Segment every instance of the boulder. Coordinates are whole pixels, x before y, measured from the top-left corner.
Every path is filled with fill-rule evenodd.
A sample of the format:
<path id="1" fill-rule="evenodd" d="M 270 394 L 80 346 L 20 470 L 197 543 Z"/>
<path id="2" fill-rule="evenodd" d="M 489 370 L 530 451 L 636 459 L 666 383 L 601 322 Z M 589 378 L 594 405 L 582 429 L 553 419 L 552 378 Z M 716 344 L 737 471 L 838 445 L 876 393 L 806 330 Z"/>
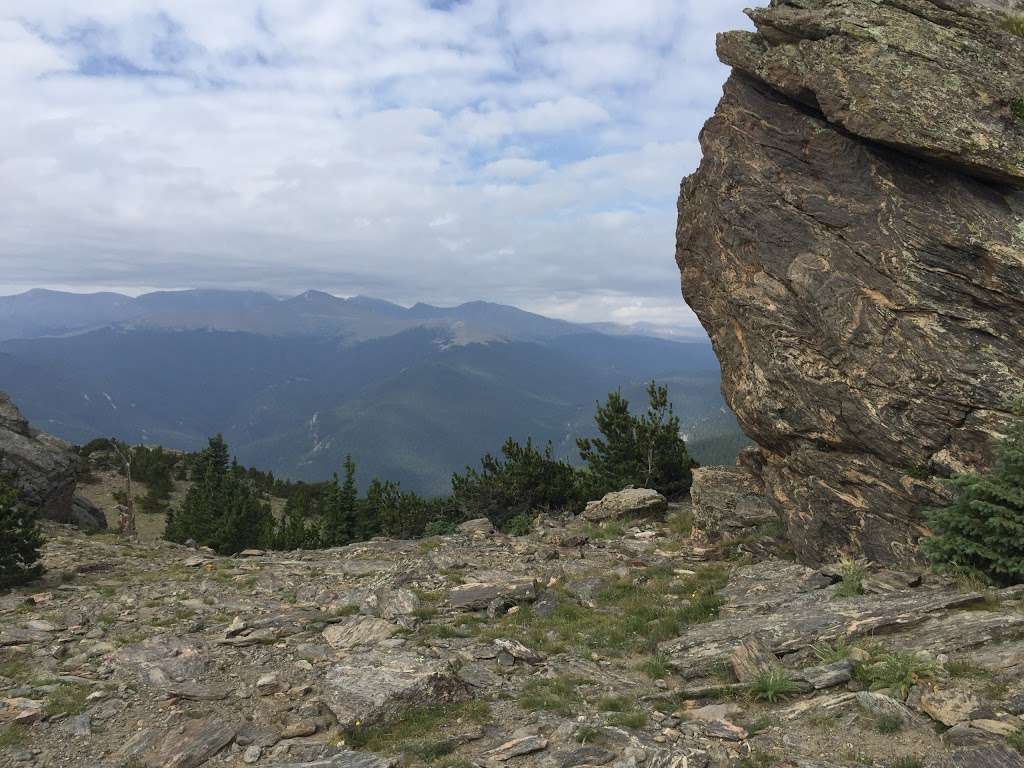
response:
<path id="1" fill-rule="evenodd" d="M 399 630 L 398 626 L 387 621 L 369 616 L 358 616 L 329 626 L 323 630 L 323 635 L 328 644 L 334 649 L 349 649 L 362 645 L 373 645 L 392 636 Z"/>
<path id="2" fill-rule="evenodd" d="M 325 701 L 337 718 L 340 728 L 350 728 L 358 722 L 365 726 L 400 716 L 407 709 L 460 701 L 468 696 L 468 688 L 458 677 L 454 665 L 446 661 L 420 657 L 409 653 L 388 653 L 375 650 L 352 656 L 328 669 L 324 675 L 323 688 Z"/>
<path id="3" fill-rule="evenodd" d="M 8 396 L 0 391 L 0 474 L 11 476 L 22 500 L 38 509 L 42 518 L 65 524 L 76 524 L 87 529 L 106 529 L 106 523 L 104 515 L 84 498 L 74 496 L 80 460 L 65 441 L 33 429 Z"/>
<path id="4" fill-rule="evenodd" d="M 778 521 L 779 517 L 769 499 L 761 493 L 756 480 L 746 468 L 733 466 L 712 466 L 694 468 L 691 492 L 695 527 L 710 537 Z"/>
<path id="5" fill-rule="evenodd" d="M 921 694 L 919 704 L 921 710 L 935 720 L 947 726 L 951 727 L 959 723 L 975 719 L 992 717 L 994 713 L 991 707 L 983 702 L 971 687 L 958 685 L 928 686 Z"/>
<path id="6" fill-rule="evenodd" d="M 628 488 L 621 491 L 608 493 L 601 500 L 589 502 L 583 514 L 583 518 L 596 522 L 627 517 L 650 516 L 662 514 L 667 510 L 668 504 L 664 496 L 653 489 L 638 488 Z"/>
<path id="7" fill-rule="evenodd" d="M 995 2 L 932 0 L 775 0 L 769 8 L 749 11 L 757 33 L 729 33 L 719 37 L 719 57 L 735 68 L 715 114 L 700 133 L 704 159 L 680 190 L 676 253 L 685 298 L 709 333 L 722 368 L 723 393 L 744 431 L 759 447 L 745 462 L 784 516 L 799 560 L 816 566 L 849 554 L 884 564 L 913 558 L 927 508 L 946 501 L 948 490 L 929 478 L 991 465 L 991 437 L 1005 430 L 1009 397 L 1024 376 L 1024 232 L 1024 193 L 1024 131 L 1010 104 L 1024 97 L 1024 39 L 1005 30 Z"/>
<path id="8" fill-rule="evenodd" d="M 465 611 L 473 611 L 489 609 L 496 605 L 504 606 L 533 601 L 537 596 L 536 582 L 532 579 L 510 579 L 505 581 L 473 582 L 458 586 L 449 592 L 448 601 L 452 608 Z"/>

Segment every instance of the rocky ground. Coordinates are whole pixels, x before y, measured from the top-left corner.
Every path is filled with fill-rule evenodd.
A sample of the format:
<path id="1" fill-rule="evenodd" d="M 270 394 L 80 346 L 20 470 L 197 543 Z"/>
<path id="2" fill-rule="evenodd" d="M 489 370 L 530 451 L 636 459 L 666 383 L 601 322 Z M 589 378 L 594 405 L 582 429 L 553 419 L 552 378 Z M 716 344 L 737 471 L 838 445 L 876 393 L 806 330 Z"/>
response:
<path id="1" fill-rule="evenodd" d="M 416 541 L 377 541 L 321 552 L 253 553 L 231 559 L 160 542 L 130 544 L 109 533 L 89 536 L 64 526 L 48 526 L 45 581 L 0 597 L 0 766 L 353 766 L 371 768 L 402 763 L 450 768 L 465 766 L 659 766 L 1022 765 L 1024 694 L 1024 590 L 980 591 L 933 576 L 844 568 L 817 571 L 793 564 L 763 524 L 710 549 L 690 536 L 686 508 L 675 508 L 665 521 L 541 520 L 532 535 L 516 538 L 495 534 L 482 522 L 452 536 Z"/>

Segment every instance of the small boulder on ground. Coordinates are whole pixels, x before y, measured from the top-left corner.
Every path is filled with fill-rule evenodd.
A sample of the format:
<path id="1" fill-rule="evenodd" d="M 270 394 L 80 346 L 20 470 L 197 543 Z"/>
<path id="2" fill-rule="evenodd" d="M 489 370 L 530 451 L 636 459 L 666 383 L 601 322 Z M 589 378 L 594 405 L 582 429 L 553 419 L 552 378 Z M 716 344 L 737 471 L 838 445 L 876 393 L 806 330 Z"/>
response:
<path id="1" fill-rule="evenodd" d="M 651 516 L 662 514 L 668 509 L 668 503 L 665 497 L 654 489 L 638 488 L 628 488 L 623 490 L 606 494 L 601 500 L 589 502 L 583 514 L 584 519 L 597 522 L 627 517 Z"/>
<path id="2" fill-rule="evenodd" d="M 691 492 L 695 527 L 712 538 L 719 535 L 778 521 L 778 515 L 768 498 L 761 494 L 755 480 L 745 468 L 736 466 L 710 466 L 693 469 Z"/>
<path id="3" fill-rule="evenodd" d="M 329 669 L 324 678 L 324 698 L 342 728 L 350 728 L 358 722 L 364 726 L 397 717 L 410 708 L 460 701 L 468 696 L 468 689 L 457 676 L 455 666 L 450 662 L 420 657 L 413 654 L 381 651 L 373 651 L 355 655 Z"/>
<path id="4" fill-rule="evenodd" d="M 537 596 L 536 582 L 532 579 L 511 579 L 506 581 L 482 582 L 473 582 L 458 586 L 449 592 L 448 601 L 451 607 L 458 610 L 472 611 L 489 609 L 495 602 L 509 605 L 534 601 Z"/>

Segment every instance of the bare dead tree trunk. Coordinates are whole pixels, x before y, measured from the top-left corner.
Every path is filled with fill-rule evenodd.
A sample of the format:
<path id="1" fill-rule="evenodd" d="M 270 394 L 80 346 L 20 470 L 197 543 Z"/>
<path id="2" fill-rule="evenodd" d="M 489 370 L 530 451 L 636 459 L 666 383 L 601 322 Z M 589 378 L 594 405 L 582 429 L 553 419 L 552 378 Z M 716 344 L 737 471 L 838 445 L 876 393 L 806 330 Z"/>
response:
<path id="1" fill-rule="evenodd" d="M 115 442 L 115 448 L 124 465 L 126 473 L 126 488 L 127 494 L 125 510 L 119 521 L 119 527 L 122 535 L 134 540 L 137 536 L 132 477 L 132 469 L 131 448 L 129 448 L 126 455 Z"/>

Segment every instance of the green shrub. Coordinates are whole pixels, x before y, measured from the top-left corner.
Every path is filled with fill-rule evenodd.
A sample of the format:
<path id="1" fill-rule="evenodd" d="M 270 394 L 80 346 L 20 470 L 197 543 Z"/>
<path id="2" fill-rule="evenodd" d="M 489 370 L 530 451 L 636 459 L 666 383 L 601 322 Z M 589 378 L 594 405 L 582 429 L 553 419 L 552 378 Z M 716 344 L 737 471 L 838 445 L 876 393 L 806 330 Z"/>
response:
<path id="1" fill-rule="evenodd" d="M 886 734 L 891 734 L 899 732 L 903 728 L 903 723 L 901 719 L 894 715 L 883 715 L 877 721 L 876 726 L 879 733 Z"/>
<path id="2" fill-rule="evenodd" d="M 452 480 L 453 502 L 464 518 L 485 516 L 499 529 L 505 529 L 510 520 L 539 508 L 579 510 L 580 506 L 576 472 L 572 466 L 554 458 L 552 445 L 548 444 L 543 451 L 538 450 L 529 439 L 524 446 L 509 437 L 502 449 L 500 458 L 487 454 L 482 458 L 480 471 L 468 466 L 464 475 L 454 474 Z"/>
<path id="3" fill-rule="evenodd" d="M 503 529 L 505 533 L 514 536 L 526 536 L 532 531 L 532 519 L 527 513 L 520 513 L 508 520 Z"/>
<path id="4" fill-rule="evenodd" d="M 628 401 L 618 392 L 610 393 L 604 405 L 598 404 L 595 419 L 601 437 L 577 439 L 581 458 L 587 466 L 582 482 L 585 498 L 596 499 L 611 491 L 618 491 L 629 485 L 655 489 L 670 498 L 679 497 L 688 491 L 692 482 L 691 471 L 695 464 L 689 455 L 681 432 L 680 421 L 668 399 L 668 389 L 652 381 L 648 387 L 649 404 L 645 414 L 634 416 L 630 411 Z"/>
<path id="5" fill-rule="evenodd" d="M 13 484 L 0 476 L 0 589 L 29 582 L 38 577 L 42 571 L 39 561 L 42 538 L 35 511 L 19 499 Z"/>
<path id="6" fill-rule="evenodd" d="M 1007 436 L 996 445 L 994 466 L 989 473 L 961 475 L 950 481 L 958 494 L 953 504 L 930 513 L 932 536 L 922 541 L 922 549 L 937 568 L 947 570 L 977 571 L 997 583 L 1006 585 L 1024 582 L 1024 397 L 1015 402 Z"/>

